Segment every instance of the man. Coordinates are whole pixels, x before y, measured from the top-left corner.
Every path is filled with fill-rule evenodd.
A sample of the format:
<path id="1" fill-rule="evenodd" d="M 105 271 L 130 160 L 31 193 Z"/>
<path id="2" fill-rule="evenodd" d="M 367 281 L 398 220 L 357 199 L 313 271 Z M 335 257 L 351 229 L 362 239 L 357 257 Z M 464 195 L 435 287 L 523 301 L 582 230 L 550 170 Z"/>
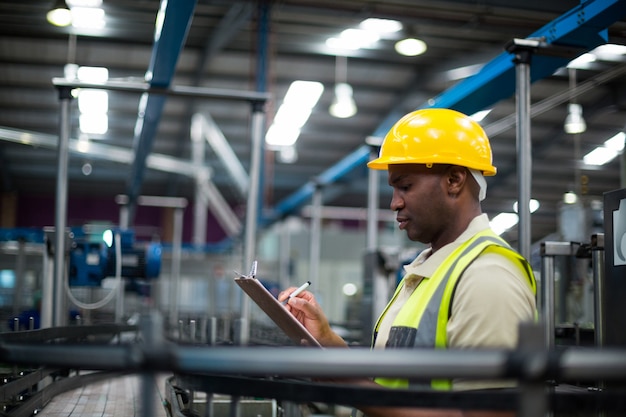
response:
<path id="1" fill-rule="evenodd" d="M 465 115 L 449 109 L 425 109 L 409 113 L 397 122 L 385 137 L 378 158 L 368 162 L 368 168 L 388 171 L 388 183 L 394 189 L 390 206 L 395 212 L 400 229 L 405 230 L 409 239 L 430 245 L 413 262 L 405 267 L 405 275 L 375 326 L 373 348 L 512 348 L 517 345 L 518 323 L 534 320 L 536 284 L 531 268 L 526 261 L 491 230 L 486 214 L 482 214 L 480 203 L 486 195 L 485 175 L 495 175 L 489 140 L 480 125 Z M 306 291 L 288 302 L 288 308 L 324 347 L 338 347 L 347 345 L 332 329 L 312 294 Z M 457 410 L 429 410 L 377 407 L 364 407 L 362 411 L 370 417 L 383 416 L 450 416 L 471 415 Z M 432 389 L 480 389 L 510 386 L 502 381 L 449 381 L 426 381 Z M 423 386 L 425 382 L 396 379 L 377 379 L 376 383 L 384 386 L 402 388 Z M 279 295 L 280 300 L 286 298 L 293 289 L 288 289 Z M 364 385 L 372 385 L 372 381 L 359 381 Z M 479 415 L 499 415 L 484 412 Z"/>

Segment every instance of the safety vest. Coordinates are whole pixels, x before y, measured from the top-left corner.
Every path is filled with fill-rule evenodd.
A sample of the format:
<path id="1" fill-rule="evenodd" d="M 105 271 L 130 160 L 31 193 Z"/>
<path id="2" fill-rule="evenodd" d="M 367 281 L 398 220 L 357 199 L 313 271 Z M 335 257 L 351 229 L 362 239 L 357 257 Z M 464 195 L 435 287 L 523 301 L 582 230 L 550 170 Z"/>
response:
<path id="1" fill-rule="evenodd" d="M 428 348 L 443 349 L 447 348 L 447 325 L 451 312 L 452 300 L 457 283 L 465 270 L 481 253 L 497 253 L 513 261 L 528 278 L 531 289 L 536 295 L 536 282 L 531 268 L 527 261 L 496 234 L 489 229 L 478 233 L 459 247 L 439 266 L 431 277 L 422 280 L 398 313 L 391 327 L 386 348 Z M 376 378 L 376 382 L 384 386 L 392 388 L 425 387 L 425 381 L 411 381 L 403 379 Z M 382 318 L 396 298 L 404 283 L 404 278 L 399 284 L 392 298 L 376 323 L 374 335 L 376 335 Z M 432 389 L 447 390 L 451 388 L 451 380 L 432 380 L 429 385 Z"/>

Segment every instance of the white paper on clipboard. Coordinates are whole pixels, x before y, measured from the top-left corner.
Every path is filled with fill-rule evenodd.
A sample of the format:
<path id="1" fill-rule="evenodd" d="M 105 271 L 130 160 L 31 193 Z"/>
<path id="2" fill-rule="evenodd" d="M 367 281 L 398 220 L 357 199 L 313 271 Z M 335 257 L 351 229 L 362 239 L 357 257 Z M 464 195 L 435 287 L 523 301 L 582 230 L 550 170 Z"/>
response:
<path id="1" fill-rule="evenodd" d="M 308 346 L 313 346 L 322 347 L 320 344 L 311 334 L 262 284 L 259 280 L 253 277 L 242 276 L 234 278 L 235 281 L 242 289 L 291 340 L 297 345 L 302 345 L 303 339 Z"/>

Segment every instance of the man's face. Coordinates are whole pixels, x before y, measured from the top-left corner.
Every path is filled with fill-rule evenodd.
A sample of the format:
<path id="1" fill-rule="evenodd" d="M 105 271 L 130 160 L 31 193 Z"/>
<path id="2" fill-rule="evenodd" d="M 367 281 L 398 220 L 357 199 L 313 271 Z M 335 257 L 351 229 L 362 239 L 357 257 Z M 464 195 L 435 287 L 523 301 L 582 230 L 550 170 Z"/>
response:
<path id="1" fill-rule="evenodd" d="M 398 164 L 388 166 L 388 181 L 393 190 L 393 195 L 390 206 L 392 210 L 397 212 L 396 218 L 399 224 L 399 228 L 406 231 L 408 238 L 413 241 L 417 241 L 428 244 L 440 237 L 450 219 L 451 214 L 446 203 L 445 172 L 448 166 L 442 165 L 435 165 L 431 168 L 418 164 Z"/>

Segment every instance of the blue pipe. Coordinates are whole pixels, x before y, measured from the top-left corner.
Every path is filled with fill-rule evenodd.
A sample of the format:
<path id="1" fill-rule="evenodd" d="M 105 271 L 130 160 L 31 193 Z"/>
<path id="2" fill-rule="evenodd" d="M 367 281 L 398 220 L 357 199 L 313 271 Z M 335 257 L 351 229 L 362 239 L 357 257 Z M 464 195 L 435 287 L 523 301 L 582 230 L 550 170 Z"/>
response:
<path id="1" fill-rule="evenodd" d="M 162 0 L 155 28 L 155 40 L 148 70 L 146 74 L 146 80 L 153 87 L 169 88 L 173 78 L 177 62 L 184 45 L 192 20 L 196 0 Z M 137 198 L 140 193 L 146 166 L 146 160 L 151 151 L 166 99 L 165 95 L 147 94 L 140 102 L 138 119 L 136 124 L 133 145 L 135 156 L 127 182 L 127 194 L 129 198 L 130 213 L 134 213 Z"/>

